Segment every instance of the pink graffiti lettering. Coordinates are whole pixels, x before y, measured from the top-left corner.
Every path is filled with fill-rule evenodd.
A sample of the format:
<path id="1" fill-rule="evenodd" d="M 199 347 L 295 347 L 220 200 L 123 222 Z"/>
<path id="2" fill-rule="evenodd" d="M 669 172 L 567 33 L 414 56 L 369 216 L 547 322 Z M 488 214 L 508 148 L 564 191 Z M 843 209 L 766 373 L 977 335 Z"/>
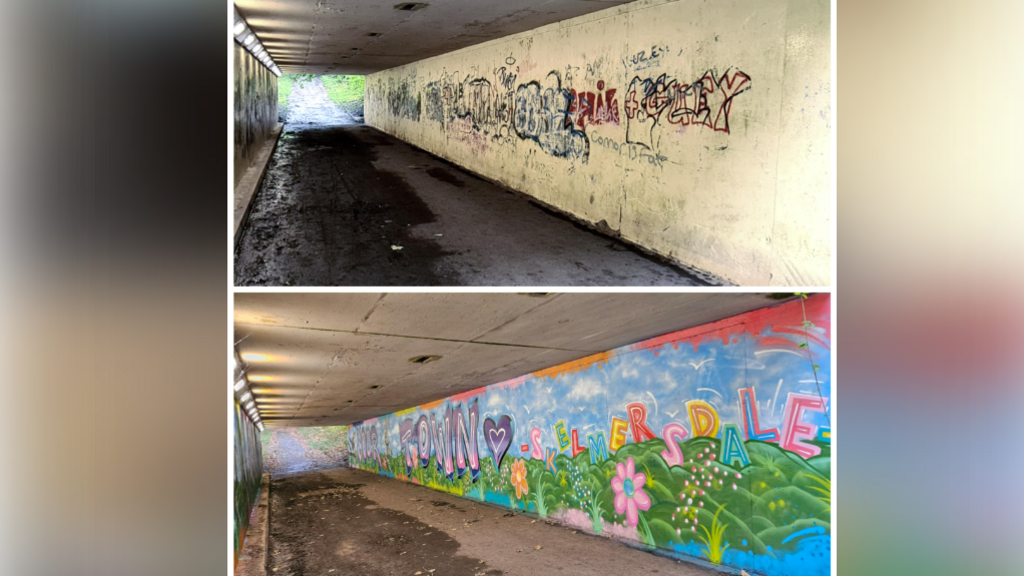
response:
<path id="1" fill-rule="evenodd" d="M 570 96 L 570 107 L 567 122 L 574 122 L 581 129 L 585 129 L 588 124 L 600 125 L 605 124 L 619 125 L 618 101 L 615 97 L 618 90 L 614 89 L 605 90 L 605 82 L 601 79 L 597 85 L 598 92 L 579 92 L 571 89 Z"/>

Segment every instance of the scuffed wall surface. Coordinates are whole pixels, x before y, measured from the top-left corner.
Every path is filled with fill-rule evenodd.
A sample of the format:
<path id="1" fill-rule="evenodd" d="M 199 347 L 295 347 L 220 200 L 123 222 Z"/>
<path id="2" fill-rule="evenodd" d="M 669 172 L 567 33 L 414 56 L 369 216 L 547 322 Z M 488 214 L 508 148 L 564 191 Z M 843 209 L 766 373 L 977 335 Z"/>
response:
<path id="1" fill-rule="evenodd" d="M 237 185 L 259 147 L 270 135 L 278 120 L 277 109 L 277 77 L 236 42 L 234 48 L 234 184 Z"/>
<path id="2" fill-rule="evenodd" d="M 354 425 L 349 432 L 350 465 L 453 494 L 516 509 L 584 530 L 769 576 L 830 575 L 831 539 L 830 298 L 823 294 L 660 337 Z"/>
<path id="3" fill-rule="evenodd" d="M 249 517 L 258 500 L 262 471 L 262 455 L 259 434 L 255 426 L 236 401 L 234 405 L 234 424 L 233 428 L 234 454 L 234 543 L 235 561 L 237 561 L 249 523 Z"/>
<path id="4" fill-rule="evenodd" d="M 739 0 L 720 2 L 651 0 L 624 5 L 368 76 L 366 83 L 366 123 L 538 199 L 680 263 L 743 285 L 829 285 L 831 236 L 829 2 L 796 0 Z"/>

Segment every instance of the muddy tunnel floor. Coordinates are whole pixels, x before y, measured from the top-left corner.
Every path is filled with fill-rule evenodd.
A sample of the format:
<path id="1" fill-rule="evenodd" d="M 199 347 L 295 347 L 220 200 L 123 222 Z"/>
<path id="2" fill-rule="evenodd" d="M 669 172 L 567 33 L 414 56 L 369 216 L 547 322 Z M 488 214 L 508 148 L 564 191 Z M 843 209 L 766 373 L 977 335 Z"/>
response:
<path id="1" fill-rule="evenodd" d="M 395 286 L 454 285 L 525 286 L 632 285 L 702 285 L 697 277 L 641 253 L 616 240 L 590 230 L 445 161 L 363 124 L 324 126 L 287 123 L 235 249 L 235 276 L 237 285 L 314 286 Z"/>
<path id="2" fill-rule="evenodd" d="M 719 573 L 660 556 L 533 518 L 350 468 L 341 468 L 327 471 L 305 472 L 273 479 L 270 494 L 270 531 L 267 573 L 279 576 L 348 575 L 373 576 L 393 575 L 426 576 L 532 576 L 549 573 L 570 576 L 598 574 L 666 574 L 690 576 L 711 576 Z"/>

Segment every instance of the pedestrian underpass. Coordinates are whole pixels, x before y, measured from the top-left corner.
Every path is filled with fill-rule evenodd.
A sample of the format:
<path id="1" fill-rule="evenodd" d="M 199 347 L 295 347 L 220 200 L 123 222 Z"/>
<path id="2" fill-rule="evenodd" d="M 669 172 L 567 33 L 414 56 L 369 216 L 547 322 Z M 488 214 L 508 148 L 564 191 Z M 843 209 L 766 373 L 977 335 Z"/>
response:
<path id="1" fill-rule="evenodd" d="M 728 3 L 689 0 L 445 2 L 387 4 L 366 0 L 326 4 L 309 0 L 238 0 L 235 60 L 235 282 L 239 285 L 296 286 L 365 285 L 602 285 L 671 286 L 705 284 L 825 286 L 831 283 L 831 106 L 829 5 L 788 0 Z M 355 74 L 365 78 L 364 121 L 339 109 L 323 91 L 323 79 Z M 319 77 L 297 88 L 278 132 L 278 74 Z"/>
<path id="2" fill-rule="evenodd" d="M 717 570 L 772 576 L 808 576 L 831 573 L 831 307 L 829 295 L 689 294 L 313 294 L 293 293 L 238 293 L 235 298 L 236 381 L 236 549 L 244 575 L 261 567 L 274 574 L 592 574 L 631 570 L 645 573 L 702 574 Z M 339 459 L 321 466 L 318 452 L 346 455 L 347 467 Z M 247 535 L 249 526 L 267 526 L 267 539 Z"/>

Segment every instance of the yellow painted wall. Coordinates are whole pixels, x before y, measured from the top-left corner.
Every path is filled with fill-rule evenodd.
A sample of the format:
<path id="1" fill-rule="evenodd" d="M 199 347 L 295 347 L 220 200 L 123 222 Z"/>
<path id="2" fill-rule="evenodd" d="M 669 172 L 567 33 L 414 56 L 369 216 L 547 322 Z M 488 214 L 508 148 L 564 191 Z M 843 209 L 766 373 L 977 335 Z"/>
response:
<path id="1" fill-rule="evenodd" d="M 829 285 L 831 240 L 830 141 L 830 10 L 828 1 L 782 0 L 642 0 L 367 76 L 366 123 L 551 205 L 675 261 L 741 285 Z"/>

